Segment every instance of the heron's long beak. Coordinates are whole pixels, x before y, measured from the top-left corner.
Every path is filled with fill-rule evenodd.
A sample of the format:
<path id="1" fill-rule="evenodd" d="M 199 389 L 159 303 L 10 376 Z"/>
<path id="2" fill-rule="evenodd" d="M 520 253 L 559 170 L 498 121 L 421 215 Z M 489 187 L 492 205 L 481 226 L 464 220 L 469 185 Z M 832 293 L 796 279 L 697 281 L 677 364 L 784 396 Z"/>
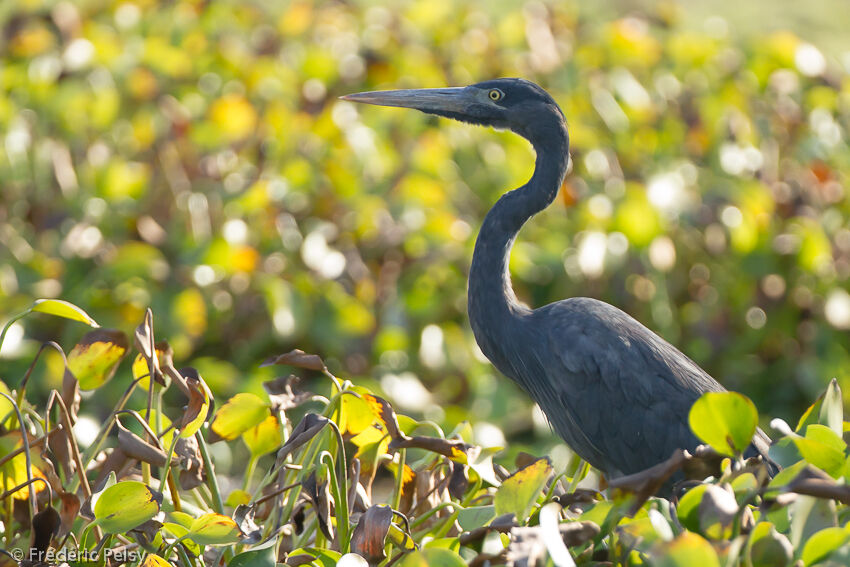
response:
<path id="1" fill-rule="evenodd" d="M 416 109 L 426 112 L 462 112 L 468 108 L 473 98 L 471 92 L 465 87 L 454 87 L 450 88 L 430 89 L 412 89 L 364 92 L 342 96 L 341 99 L 354 102 L 376 105 L 410 108 Z"/>

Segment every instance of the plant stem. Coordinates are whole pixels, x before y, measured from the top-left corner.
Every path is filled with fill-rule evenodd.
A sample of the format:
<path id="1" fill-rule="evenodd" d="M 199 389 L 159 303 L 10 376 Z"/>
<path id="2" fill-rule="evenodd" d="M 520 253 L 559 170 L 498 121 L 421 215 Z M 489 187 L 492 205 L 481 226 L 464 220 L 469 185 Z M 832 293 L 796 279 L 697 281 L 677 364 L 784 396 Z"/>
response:
<path id="1" fill-rule="evenodd" d="M 206 443 L 200 430 L 195 434 L 207 473 L 207 480 L 212 496 L 214 510 L 220 514 L 224 514 L 224 507 L 217 481 L 212 461 L 210 458 L 209 451 Z"/>

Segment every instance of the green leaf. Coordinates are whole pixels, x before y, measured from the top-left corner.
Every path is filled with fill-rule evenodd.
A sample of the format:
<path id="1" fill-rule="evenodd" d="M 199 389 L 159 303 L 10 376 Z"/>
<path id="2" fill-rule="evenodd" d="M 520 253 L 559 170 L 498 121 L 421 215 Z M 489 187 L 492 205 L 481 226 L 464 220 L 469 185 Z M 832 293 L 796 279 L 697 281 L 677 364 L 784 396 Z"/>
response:
<path id="1" fill-rule="evenodd" d="M 467 563 L 456 553 L 447 549 L 435 548 L 426 548 L 421 550 L 412 552 L 404 556 L 398 567 L 464 567 Z"/>
<path id="2" fill-rule="evenodd" d="M 744 451 L 750 443 L 757 427 L 758 415 L 754 404 L 745 396 L 736 392 L 707 392 L 700 397 L 691 408 L 689 416 L 689 424 L 695 435 L 721 454 L 733 456 Z"/>
<path id="3" fill-rule="evenodd" d="M 239 393 L 234 396 L 217 411 L 211 425 L 212 431 L 221 438 L 227 440 L 235 439 L 248 430 L 264 421 L 270 415 L 269 404 L 256 395 L 249 393 Z"/>
<path id="4" fill-rule="evenodd" d="M 92 327 L 99 327 L 98 323 L 82 309 L 75 305 L 64 300 L 52 299 L 38 299 L 32 304 L 31 311 L 45 313 L 84 323 Z"/>
<path id="5" fill-rule="evenodd" d="M 206 513 L 193 521 L 187 537 L 194 541 L 200 545 L 221 545 L 235 543 L 241 539 L 241 533 L 236 522 L 230 517 L 215 513 Z"/>
<path id="6" fill-rule="evenodd" d="M 820 469 L 836 479 L 843 475 L 845 464 L 845 455 L 846 445 L 841 437 L 835 434 L 829 427 L 818 424 L 807 425 L 805 437 L 793 436 L 793 441 L 803 457 L 807 462 Z"/>
<path id="7" fill-rule="evenodd" d="M 458 522 L 464 531 L 469 531 L 487 525 L 492 519 L 496 517 L 494 505 L 487 505 L 485 506 L 478 506 L 465 508 L 458 513 Z"/>
<path id="8" fill-rule="evenodd" d="M 789 532 L 789 538 L 795 549 L 799 549 L 812 535 L 826 528 L 837 526 L 836 505 L 833 500 L 827 500 L 799 494 L 789 508 L 789 512 L 791 519 L 791 524 Z"/>
<path id="9" fill-rule="evenodd" d="M 748 545 L 748 553 L 752 561 L 753 567 L 781 567 L 789 564 L 793 558 L 794 551 L 790 542 L 786 536 L 778 532 L 773 523 L 761 521 L 757 524 L 749 536 Z"/>
<path id="10" fill-rule="evenodd" d="M 307 556 L 315 559 L 310 565 L 317 567 L 335 567 L 341 557 L 340 553 L 332 550 L 309 547 L 303 547 L 295 550 L 289 553 L 288 557 L 294 559 L 300 556 Z"/>
<path id="11" fill-rule="evenodd" d="M 122 481 L 105 489 L 99 496 L 94 506 L 93 511 L 97 523 L 105 532 L 114 534 L 126 532 L 136 527 L 150 519 L 159 512 L 163 494 L 154 491 L 144 483 L 136 481 Z"/>
<path id="12" fill-rule="evenodd" d="M 709 542 L 697 534 L 689 532 L 683 532 L 665 547 L 664 551 L 653 564 L 659 567 L 691 567 L 695 566 L 706 567 L 720 567 L 720 562 L 714 549 Z"/>
<path id="13" fill-rule="evenodd" d="M 545 484 L 552 474 L 553 470 L 547 459 L 539 459 L 505 480 L 497 490 L 494 500 L 496 515 L 499 516 L 510 513 L 514 514 L 518 522 L 525 521 L 533 505 L 540 496 L 541 491 Z"/>
<path id="14" fill-rule="evenodd" d="M 189 528 L 178 523 L 166 522 L 162 524 L 164 528 L 173 535 L 178 538 L 184 538 L 189 532 Z M 202 553 L 202 549 L 197 543 L 190 539 L 182 539 L 181 542 L 188 550 L 197 556 Z"/>
<path id="15" fill-rule="evenodd" d="M 802 553 L 801 558 L 805 566 L 813 565 L 825 559 L 833 552 L 845 544 L 850 538 L 850 534 L 846 529 L 837 527 L 830 527 L 819 531 L 814 534 L 805 542 Z"/>
<path id="16" fill-rule="evenodd" d="M 86 334 L 71 351 L 67 358 L 69 369 L 79 382 L 80 390 L 92 390 L 101 386 L 111 379 L 115 372 L 120 361 L 128 350 L 128 342 L 127 337 L 122 331 L 111 329 L 97 329 Z"/>
<path id="17" fill-rule="evenodd" d="M 234 556 L 228 564 L 228 567 L 276 567 L 276 556 L 274 547 L 270 547 L 264 549 L 247 551 Z"/>
<path id="18" fill-rule="evenodd" d="M 5 425 L 8 429 L 12 429 L 16 428 L 17 420 L 13 403 L 4 396 L 0 396 L 0 426 Z M 0 379 L 0 392 L 13 397 L 11 392 L 7 385 Z"/>
<path id="19" fill-rule="evenodd" d="M 277 558 L 276 549 L 277 538 L 268 538 L 265 542 L 255 545 L 248 551 L 238 554 L 228 563 L 228 567 L 275 567 Z"/>
<path id="20" fill-rule="evenodd" d="M 841 389 L 837 381 L 834 377 L 828 387 L 823 399 L 819 414 L 819 423 L 826 425 L 839 436 L 843 435 L 843 402 Z"/>
<path id="21" fill-rule="evenodd" d="M 689 490 L 680 498 L 677 508 L 677 514 L 682 525 L 689 530 L 694 532 L 698 532 L 700 527 L 699 506 L 708 485 L 702 484 Z"/>

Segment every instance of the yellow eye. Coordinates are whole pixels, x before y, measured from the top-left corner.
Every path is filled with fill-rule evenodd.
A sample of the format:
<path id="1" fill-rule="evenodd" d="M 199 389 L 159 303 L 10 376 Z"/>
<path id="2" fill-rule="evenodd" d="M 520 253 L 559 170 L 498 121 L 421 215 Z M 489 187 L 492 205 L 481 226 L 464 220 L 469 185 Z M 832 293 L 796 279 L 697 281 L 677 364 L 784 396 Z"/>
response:
<path id="1" fill-rule="evenodd" d="M 494 101 L 498 101 L 502 99 L 504 95 L 504 93 L 498 89 L 491 89 L 488 94 L 489 98 Z"/>

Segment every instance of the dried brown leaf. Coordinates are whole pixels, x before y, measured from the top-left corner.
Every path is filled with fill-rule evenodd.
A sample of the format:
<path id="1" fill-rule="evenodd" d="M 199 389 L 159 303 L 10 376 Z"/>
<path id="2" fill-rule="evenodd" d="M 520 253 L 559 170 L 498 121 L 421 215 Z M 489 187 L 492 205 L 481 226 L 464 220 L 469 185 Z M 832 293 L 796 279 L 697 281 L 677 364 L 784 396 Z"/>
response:
<path id="1" fill-rule="evenodd" d="M 351 551 L 366 559 L 370 566 L 374 567 L 386 558 L 384 551 L 384 545 L 393 515 L 392 509 L 388 506 L 382 505 L 374 505 L 362 514 L 353 533 L 351 541 Z"/>
<path id="2" fill-rule="evenodd" d="M 308 354 L 299 349 L 295 349 L 287 353 L 270 357 L 263 362 L 260 366 L 281 365 L 286 365 L 323 372 L 327 370 L 323 361 L 318 355 L 312 354 Z"/>

